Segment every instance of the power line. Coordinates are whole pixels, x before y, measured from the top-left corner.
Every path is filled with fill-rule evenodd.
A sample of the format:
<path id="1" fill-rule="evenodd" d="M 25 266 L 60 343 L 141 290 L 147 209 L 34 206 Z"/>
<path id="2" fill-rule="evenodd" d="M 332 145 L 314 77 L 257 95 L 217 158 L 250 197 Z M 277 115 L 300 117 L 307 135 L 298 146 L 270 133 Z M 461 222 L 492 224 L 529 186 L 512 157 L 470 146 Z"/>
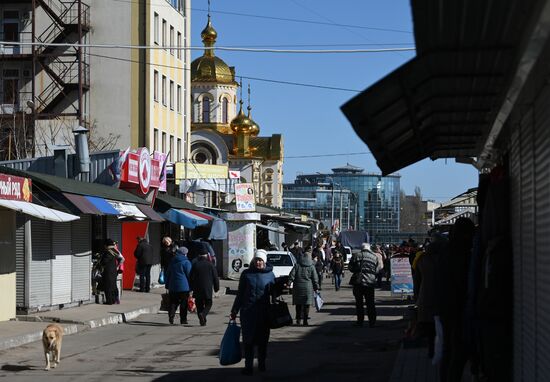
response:
<path id="1" fill-rule="evenodd" d="M 348 156 L 353 155 L 351 156 L 360 155 L 365 155 L 372 154 L 369 152 L 354 152 L 350 153 L 344 153 L 324 154 L 305 155 L 295 156 L 285 156 L 285 159 L 294 159 L 313 158 L 331 157 L 342 156 Z"/>
<path id="2" fill-rule="evenodd" d="M 124 49 L 167 50 L 209 50 L 230 51 L 260 53 L 273 53 L 296 54 L 343 54 L 366 53 L 378 53 L 402 51 L 415 51 L 414 47 L 389 48 L 367 49 L 311 49 L 307 50 L 291 49 L 250 48 L 238 47 L 185 47 L 171 46 L 149 45 L 104 44 L 88 44 L 66 43 L 21 42 L 0 41 L 0 45 L 47 47 L 78 48 Z"/>
<path id="3" fill-rule="evenodd" d="M 279 84 L 315 88 L 330 90 L 344 91 L 358 93 L 362 92 L 360 90 L 320 85 L 295 82 L 254 77 L 246 76 L 242 75 L 238 75 L 238 77 L 245 79 Z M 86 55 L 102 58 L 133 63 L 139 63 L 143 64 L 141 61 L 103 55 L 88 53 Z M 184 68 L 168 65 L 149 63 L 145 63 L 145 65 L 175 69 L 186 70 L 191 71 L 187 68 Z"/>
<path id="4" fill-rule="evenodd" d="M 309 20 L 278 17 L 261 15 L 226 11 L 220 11 L 210 10 L 210 13 L 255 18 L 272 20 L 289 22 L 300 23 L 313 24 L 337 27 L 344 27 L 388 32 L 412 34 L 412 31 L 390 28 L 372 27 L 357 25 L 335 23 L 315 21 Z M 145 2 L 146 5 L 152 5 L 160 7 L 166 7 L 175 8 L 169 4 L 158 4 L 149 2 Z M 143 4 L 143 2 L 132 0 L 111 0 L 118 2 L 126 3 Z M 208 9 L 198 8 L 189 8 L 193 11 L 208 12 Z"/>

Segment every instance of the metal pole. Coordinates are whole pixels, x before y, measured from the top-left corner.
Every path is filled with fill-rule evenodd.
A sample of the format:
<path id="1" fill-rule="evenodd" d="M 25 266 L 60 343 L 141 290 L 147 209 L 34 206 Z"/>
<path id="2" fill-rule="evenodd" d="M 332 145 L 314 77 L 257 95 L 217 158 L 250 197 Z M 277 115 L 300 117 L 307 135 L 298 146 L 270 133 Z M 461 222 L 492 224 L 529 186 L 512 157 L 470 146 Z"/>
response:
<path id="1" fill-rule="evenodd" d="M 333 232 L 334 224 L 334 183 L 331 179 L 331 187 L 332 191 L 331 202 L 331 229 Z"/>
<path id="2" fill-rule="evenodd" d="M 358 223 L 357 219 L 358 213 L 358 205 L 359 201 L 358 196 L 354 194 L 355 207 L 354 216 L 354 226 L 355 230 L 358 230 Z"/>
<path id="3" fill-rule="evenodd" d="M 343 223 L 343 199 L 342 186 L 343 185 L 339 184 L 340 202 L 340 208 L 339 219 L 340 231 L 342 231 Z"/>
<path id="4" fill-rule="evenodd" d="M 348 201 L 347 210 L 347 229 L 350 230 L 350 221 L 351 205 L 351 201 L 350 197 L 351 195 L 348 191 L 348 198 L 347 196 Z"/>

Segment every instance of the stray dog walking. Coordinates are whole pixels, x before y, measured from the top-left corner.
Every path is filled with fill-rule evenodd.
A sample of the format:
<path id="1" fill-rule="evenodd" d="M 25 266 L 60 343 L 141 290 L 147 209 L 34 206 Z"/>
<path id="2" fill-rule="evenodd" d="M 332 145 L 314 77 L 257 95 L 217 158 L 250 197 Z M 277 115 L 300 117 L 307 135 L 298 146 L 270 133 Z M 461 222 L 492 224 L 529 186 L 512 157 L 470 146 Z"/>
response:
<path id="1" fill-rule="evenodd" d="M 42 338 L 44 354 L 46 361 L 46 365 L 44 370 L 48 370 L 52 367 L 55 368 L 59 364 L 60 360 L 60 356 L 62 344 L 63 333 L 63 329 L 60 325 L 56 324 L 50 324 L 44 329 Z"/>

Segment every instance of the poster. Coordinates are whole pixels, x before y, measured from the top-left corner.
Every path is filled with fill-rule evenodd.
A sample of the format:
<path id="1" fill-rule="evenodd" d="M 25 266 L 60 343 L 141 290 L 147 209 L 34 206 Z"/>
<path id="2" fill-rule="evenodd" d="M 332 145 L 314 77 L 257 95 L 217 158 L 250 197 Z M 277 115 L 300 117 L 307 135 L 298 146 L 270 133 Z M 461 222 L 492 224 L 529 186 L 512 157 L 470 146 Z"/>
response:
<path id="1" fill-rule="evenodd" d="M 255 223 L 235 222 L 227 221 L 228 233 L 228 251 L 227 276 L 229 279 L 238 280 L 253 258 L 255 245 Z"/>
<path id="2" fill-rule="evenodd" d="M 396 294 L 405 295 L 413 294 L 413 283 L 412 272 L 408 257 L 392 257 L 391 260 L 391 290 L 392 294 Z"/>
<path id="3" fill-rule="evenodd" d="M 255 198 L 253 185 L 250 183 L 243 183 L 239 184 L 235 184 L 236 206 L 237 212 L 255 211 Z"/>

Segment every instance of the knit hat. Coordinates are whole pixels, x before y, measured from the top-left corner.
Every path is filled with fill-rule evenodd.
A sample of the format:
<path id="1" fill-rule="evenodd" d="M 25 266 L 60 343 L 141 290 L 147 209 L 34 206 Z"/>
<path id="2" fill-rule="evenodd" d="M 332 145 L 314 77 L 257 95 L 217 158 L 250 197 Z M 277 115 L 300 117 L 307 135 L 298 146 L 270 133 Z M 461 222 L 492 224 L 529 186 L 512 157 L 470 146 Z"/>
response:
<path id="1" fill-rule="evenodd" d="M 255 257 L 258 258 L 262 259 L 265 263 L 267 260 L 267 251 L 266 251 L 262 249 L 257 249 L 255 253 Z"/>
<path id="2" fill-rule="evenodd" d="M 187 255 L 188 253 L 188 249 L 186 247 L 182 246 L 183 247 L 179 247 L 176 251 L 176 254 L 179 255 Z"/>

